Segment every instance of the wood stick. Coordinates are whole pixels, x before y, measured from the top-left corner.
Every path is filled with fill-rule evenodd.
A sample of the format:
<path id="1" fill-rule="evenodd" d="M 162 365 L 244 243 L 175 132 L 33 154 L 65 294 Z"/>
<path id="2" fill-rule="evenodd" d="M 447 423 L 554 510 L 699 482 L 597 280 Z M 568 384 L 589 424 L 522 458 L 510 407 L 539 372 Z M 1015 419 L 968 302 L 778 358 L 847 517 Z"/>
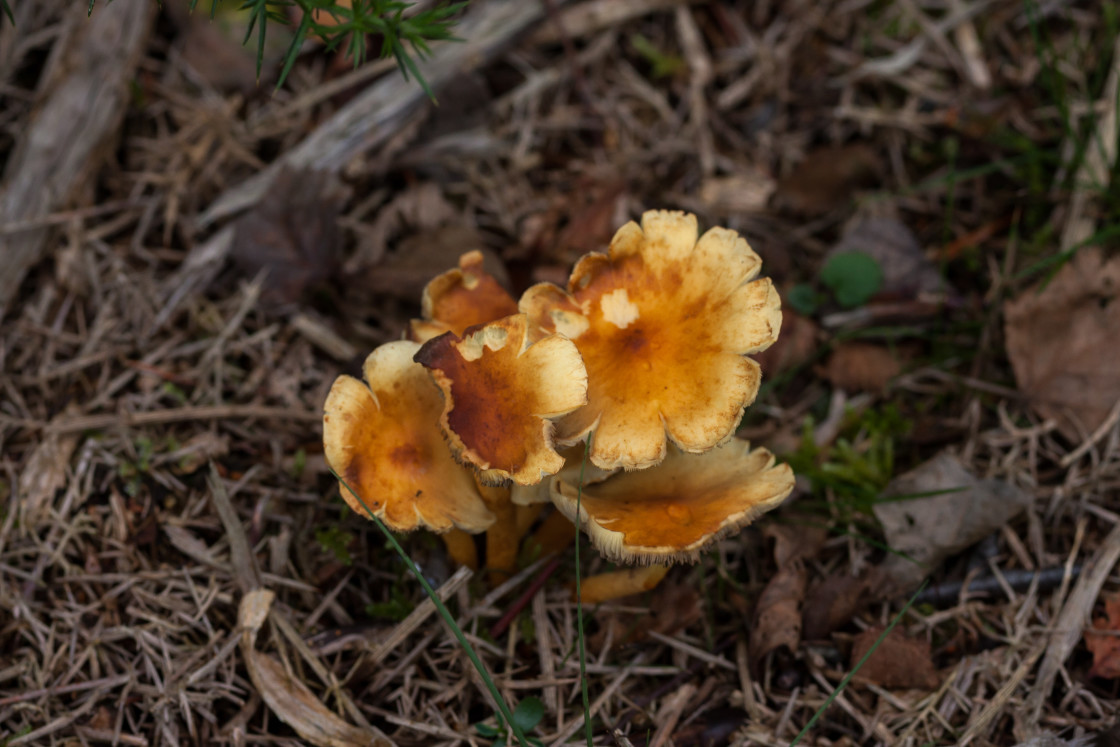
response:
<path id="1" fill-rule="evenodd" d="M 54 69 L 57 73 L 39 87 L 43 100 L 24 130 L 5 169 L 0 190 L 0 226 L 30 222 L 31 228 L 0 235 L 0 253 L 5 259 L 5 271 L 0 274 L 0 316 L 2 320 L 28 269 L 43 258 L 50 229 L 50 221 L 36 223 L 63 206 L 94 172 L 101 152 L 117 133 L 129 99 L 128 83 L 133 79 L 157 6 L 149 0 L 121 0 L 100 5 L 89 19 L 75 25 L 74 38 L 57 43 L 67 51 Z"/>

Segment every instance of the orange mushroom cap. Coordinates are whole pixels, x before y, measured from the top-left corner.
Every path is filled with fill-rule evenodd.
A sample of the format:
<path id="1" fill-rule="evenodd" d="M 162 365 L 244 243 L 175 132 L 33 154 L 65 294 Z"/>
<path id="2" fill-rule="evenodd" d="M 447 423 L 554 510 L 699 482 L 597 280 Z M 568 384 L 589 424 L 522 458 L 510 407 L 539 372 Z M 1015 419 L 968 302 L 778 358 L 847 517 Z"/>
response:
<path id="1" fill-rule="evenodd" d="M 493 276 L 484 269 L 482 251 L 473 250 L 460 255 L 458 268 L 450 270 L 434 278 L 425 286 L 422 297 L 422 319 L 413 319 L 410 323 L 410 334 L 413 339 L 422 343 L 449 331 L 461 337 L 468 327 L 483 324 L 517 313 L 517 303 Z"/>
<path id="2" fill-rule="evenodd" d="M 763 351 L 777 339 L 781 321 L 780 300 L 769 279 L 755 279 L 762 260 L 736 232 L 714 227 L 698 238 L 696 217 L 682 212 L 652 211 L 643 214 L 641 226 L 632 222 L 622 227 L 612 239 L 608 254 L 595 253 L 584 256 L 574 268 L 567 292 L 546 283 L 531 287 L 518 304 L 543 333 L 559 333 L 575 342 L 588 370 L 588 404 L 557 423 L 557 441 L 568 445 L 594 431 L 590 456 L 593 463 L 603 468 L 642 469 L 659 463 L 666 454 L 667 437 L 686 452 L 702 452 L 730 438 L 745 409 L 756 397 L 761 378 L 759 365 L 744 355 Z"/>
<path id="3" fill-rule="evenodd" d="M 342 496 L 354 511 L 368 517 L 366 510 L 345 485 L 349 485 L 378 517 L 394 530 L 407 531 L 423 526 L 442 532 L 456 527 L 471 532 L 484 531 L 495 519 L 478 492 L 473 473 L 456 462 L 444 441 L 438 424 L 443 405 L 438 388 L 433 385 L 425 369 L 412 360 L 421 345 L 408 341 L 399 341 L 380 346 L 367 357 L 363 371 L 367 384 L 345 374 L 334 381 L 324 406 L 324 449 L 327 462 L 347 484 L 339 486 Z"/>
<path id="4" fill-rule="evenodd" d="M 575 523 L 579 500 L 579 522 L 595 546 L 609 561 L 652 564 L 697 561 L 702 549 L 751 522 L 755 517 L 779 505 L 792 491 L 795 479 L 789 465 L 775 465 L 774 456 L 763 447 L 752 451 L 747 442 L 735 440 L 703 454 L 689 454 L 672 447 L 661 465 L 645 470 L 619 473 L 598 484 L 585 486 L 580 496 L 577 486 L 560 479 L 552 479 L 552 500 L 557 507 Z"/>
<path id="5" fill-rule="evenodd" d="M 445 403 L 440 422 L 456 456 L 480 468 L 482 480 L 493 485 L 511 479 L 519 485 L 531 485 L 562 468 L 565 460 L 554 450 L 551 419 L 569 413 L 586 402 L 587 380 L 584 365 L 574 344 L 561 336 L 550 336 L 529 345 L 527 318 L 521 313 L 486 324 L 461 339 L 449 333 L 424 343 L 414 359 L 429 369 L 444 395 Z"/>

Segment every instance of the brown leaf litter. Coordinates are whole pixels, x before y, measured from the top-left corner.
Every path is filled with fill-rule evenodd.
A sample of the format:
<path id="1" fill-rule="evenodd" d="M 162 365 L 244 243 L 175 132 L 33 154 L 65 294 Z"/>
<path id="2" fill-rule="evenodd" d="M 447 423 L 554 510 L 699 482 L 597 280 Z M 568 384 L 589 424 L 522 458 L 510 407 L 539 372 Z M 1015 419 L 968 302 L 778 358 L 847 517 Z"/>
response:
<path id="1" fill-rule="evenodd" d="M 856 341 L 847 341 L 839 344 L 834 348 L 820 374 L 838 388 L 850 392 L 881 392 L 885 390 L 890 381 L 898 375 L 902 369 L 898 354 L 884 346 L 872 343 Z"/>
<path id="2" fill-rule="evenodd" d="M 803 214 L 819 215 L 848 204 L 857 189 L 869 187 L 877 183 L 880 177 L 881 165 L 880 158 L 873 148 L 864 143 L 854 143 L 850 145 L 825 147 L 809 151 L 788 175 L 778 180 L 773 195 L 774 204 L 780 208 Z"/>
<path id="3" fill-rule="evenodd" d="M 231 256 L 239 272 L 251 281 L 264 272 L 262 300 L 267 307 L 278 308 L 289 306 L 300 300 L 306 291 L 336 276 L 340 265 L 341 235 L 337 217 L 350 193 L 330 172 L 286 168 L 281 170 L 262 202 L 235 222 Z"/>
<path id="4" fill-rule="evenodd" d="M 940 679 L 933 663 L 929 641 L 912 638 L 897 629 L 893 629 L 880 641 L 885 627 L 871 627 L 857 635 L 853 641 L 849 663 L 852 668 L 863 662 L 854 679 L 859 682 L 866 682 L 890 689 L 934 689 L 939 683 Z"/>
<path id="5" fill-rule="evenodd" d="M 1070 261 L 1047 282 L 1037 284 L 1004 305 L 1008 354 L 1019 386 L 1037 412 L 1045 418 L 1055 420 L 1064 435 L 1078 444 L 1109 420 L 1120 399 L 1120 356 L 1116 355 L 1116 340 L 1120 339 L 1120 257 L 1107 257 L 1099 248 L 1087 247 L 1076 252 Z"/>
<path id="6" fill-rule="evenodd" d="M 764 533 L 775 540 L 774 555 L 777 571 L 770 579 L 758 599 L 751 626 L 750 649 L 752 659 L 756 666 L 765 656 L 781 647 L 793 652 L 799 648 L 801 638 L 802 605 L 808 581 L 806 563 L 820 551 L 826 532 L 823 528 L 798 526 L 769 525 Z"/>
<path id="7" fill-rule="evenodd" d="M 1006 133 L 1107 166 L 1096 147 L 1050 142 L 1058 121 L 1043 75 L 1066 79 L 1079 134 L 1096 127 L 1107 144 L 1108 85 L 1095 102 L 1079 93 L 1113 64 L 1096 4 L 1049 4 L 1039 28 L 1057 63 L 1046 69 L 1024 32 L 1033 19 L 1016 3 L 838 3 L 573 0 L 542 4 L 478 0 L 463 12 L 462 43 L 435 43 L 423 69 L 442 99 L 439 118 L 421 90 L 378 61 L 341 74 L 321 47 L 307 46 L 281 91 L 201 78 L 174 23 L 119 25 L 117 13 L 156 14 L 150 2 L 97 2 L 92 20 L 60 0 L 12 3 L 17 25 L 0 27 L 2 202 L 0 245 L 38 247 L 12 274 L 0 338 L 0 743 L 27 745 L 313 744 L 321 738 L 440 746 L 480 741 L 475 724 L 494 724 L 494 710 L 465 657 L 373 527 L 342 517 L 318 446 L 322 404 L 332 381 L 417 314 L 418 288 L 477 245 L 519 286 L 568 273 L 567 262 L 649 207 L 680 207 L 746 235 L 776 279 L 811 277 L 831 247 L 886 248 L 884 299 L 848 315 L 787 321 L 746 426 L 760 445 L 777 446 L 770 433 L 801 434 L 812 416 L 825 443 L 890 405 L 904 420 L 945 424 L 938 441 L 893 437 L 895 468 L 900 473 L 949 448 L 975 495 L 1008 484 L 1030 497 L 1024 513 L 1004 523 L 992 512 L 986 573 L 1070 567 L 1056 590 L 1016 587 L 995 599 L 966 596 L 949 609 L 912 605 L 884 646 L 903 642 L 921 674 L 931 642 L 938 675 L 909 691 L 893 653 L 886 672 L 834 694 L 850 666 L 848 641 L 892 622 L 900 603 L 878 601 L 877 564 L 890 562 L 879 524 L 833 486 L 802 490 L 796 500 L 833 534 L 791 577 L 787 557 L 774 558 L 759 530 L 725 540 L 654 592 L 590 610 L 588 680 L 597 744 L 789 744 L 828 701 L 803 744 L 1026 744 L 1043 734 L 1065 743 L 1106 730 L 1120 714 L 1112 679 L 1090 676 L 1094 647 L 1114 636 L 1090 626 L 1113 591 L 1120 464 L 1113 411 L 1085 389 L 1106 389 L 1111 307 L 1109 245 L 1008 304 L 1006 335 L 1020 391 L 1000 353 L 999 314 L 980 302 L 1006 296 L 1037 246 L 1036 206 L 1065 225 L 1112 218 L 1098 178 L 1048 179 L 1027 209 L 1015 188 L 1023 163 L 988 134 Z M 485 636 L 542 569 L 532 562 L 490 594 L 451 570 L 441 545 L 414 534 L 402 539 L 466 631 L 508 703 L 540 696 L 546 713 L 533 735 L 547 744 L 572 743 L 583 728 L 570 553 L 501 637 Z M 214 281 L 228 266 L 236 219 L 260 203 L 285 166 L 331 172 L 354 197 L 269 218 L 254 268 L 290 262 L 293 288 L 317 273 L 324 248 L 344 266 L 280 314 L 265 313 L 261 297 L 274 289 Z M 808 366 L 834 329 L 901 324 L 917 328 L 923 353 L 890 383 L 890 392 L 843 397 Z M 944 553 L 966 540 L 961 507 L 939 503 L 928 562 L 937 572 L 956 571 Z M 755 630 L 752 608 L 795 611 L 802 590 L 801 633 L 752 668 L 748 641 L 794 630 L 795 614 L 767 615 L 792 627 Z M 1009 105 L 992 110 L 982 132 L 959 124 L 980 65 Z M 918 303 L 930 264 L 916 260 L 959 236 L 939 257 L 963 304 Z M 81 101 L 114 106 L 53 119 L 50 146 L 36 149 L 55 95 L 84 78 Z M 688 67 L 659 79 L 628 41 L 635 33 Z M 54 190 L 13 189 L 16 165 L 50 175 Z M 242 606 L 272 593 L 267 615 L 241 619 Z M 1030 420 L 1019 391 L 1031 397 L 1043 422 Z M 951 135 L 960 147 L 951 167 L 943 151 Z M 120 37 L 105 57 L 82 52 Z M 471 106 L 453 109 L 448 82 Z M 794 531 L 784 544 L 795 550 L 810 537 Z M 585 574 L 609 569 L 586 554 Z"/>
<path id="8" fill-rule="evenodd" d="M 881 524 L 886 541 L 894 552 L 883 563 L 884 584 L 877 588 L 881 598 L 910 591 L 946 558 L 968 547 L 990 533 L 997 530 L 1026 509 L 1031 497 L 1012 484 L 996 479 L 979 480 L 967 470 L 958 457 L 944 451 L 937 456 L 891 481 L 885 490 L 883 500 L 875 504 L 874 513 Z"/>

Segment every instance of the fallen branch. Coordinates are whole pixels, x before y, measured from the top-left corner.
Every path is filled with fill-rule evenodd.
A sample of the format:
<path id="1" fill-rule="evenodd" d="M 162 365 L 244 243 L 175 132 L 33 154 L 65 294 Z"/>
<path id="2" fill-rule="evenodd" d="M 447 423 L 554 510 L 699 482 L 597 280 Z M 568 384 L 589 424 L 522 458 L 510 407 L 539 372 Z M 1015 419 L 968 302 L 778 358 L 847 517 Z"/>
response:
<path id="1" fill-rule="evenodd" d="M 5 169 L 0 194 L 0 253 L 5 257 L 5 271 L 0 274 L 0 320 L 4 316 L 27 271 L 44 256 L 51 223 L 45 216 L 62 207 L 93 173 L 106 143 L 115 137 L 129 100 L 129 82 L 133 80 L 156 7 L 150 0 L 118 0 L 75 26 L 72 39 L 60 41 L 56 47 L 67 51 L 53 69 L 61 72 L 39 85 L 42 99 L 32 120 L 27 124 Z M 8 226 L 17 222 L 26 228 L 12 232 Z"/>

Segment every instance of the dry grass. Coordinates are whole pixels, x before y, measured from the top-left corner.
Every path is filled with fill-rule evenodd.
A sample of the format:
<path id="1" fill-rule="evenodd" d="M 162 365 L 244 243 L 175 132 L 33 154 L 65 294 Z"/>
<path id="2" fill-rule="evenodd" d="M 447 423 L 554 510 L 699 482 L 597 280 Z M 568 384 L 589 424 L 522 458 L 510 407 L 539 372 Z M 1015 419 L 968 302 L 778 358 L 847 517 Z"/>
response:
<path id="1" fill-rule="evenodd" d="M 827 145 L 862 142 L 877 156 L 861 166 L 859 212 L 897 215 L 946 269 L 956 293 L 944 314 L 902 319 L 923 351 L 886 390 L 851 402 L 873 410 L 893 401 L 923 435 L 896 443 L 899 472 L 948 447 L 978 475 L 1009 481 L 1035 498 L 1028 514 L 998 532 L 989 565 L 1002 571 L 1083 566 L 1050 588 L 909 611 L 900 627 L 932 643 L 940 684 L 934 690 L 889 690 L 872 683 L 854 684 L 837 697 L 804 744 L 1015 744 L 1042 729 L 1071 736 L 1109 729 L 1120 708 L 1115 682 L 1090 678 L 1081 633 L 1100 594 L 1120 589 L 1112 568 L 1120 551 L 1120 410 L 1099 430 L 1073 442 L 1030 412 L 1003 355 L 999 302 L 1027 287 L 1020 273 L 1059 248 L 1041 229 L 1115 222 L 1115 202 L 1100 190 L 1051 188 L 1109 102 L 1095 98 L 1111 66 L 1104 11 L 1095 3 L 1042 4 L 1041 41 L 1032 41 L 1031 5 L 1012 0 L 673 3 L 645 0 L 621 4 L 630 16 L 551 15 L 484 68 L 455 77 L 440 105 L 403 114 L 389 138 L 346 159 L 339 271 L 295 306 L 275 307 L 267 283 L 228 269 L 170 304 L 177 280 L 214 234 L 197 216 L 279 155 L 290 152 L 379 75 L 396 75 L 383 64 L 348 73 L 319 51 L 304 56 L 284 90 L 218 91 L 185 60 L 174 24 L 161 19 L 148 38 L 120 130 L 65 203 L 46 216 L 0 227 L 0 236 L 49 225 L 45 259 L 33 265 L 0 330 L 0 745 L 301 744 L 297 732 L 265 704 L 247 668 L 238 605 L 256 585 L 277 594 L 256 644 L 341 719 L 400 744 L 485 744 L 472 727 L 494 713 L 469 663 L 371 525 L 345 511 L 321 457 L 319 417 L 328 386 L 376 345 L 401 335 L 427 277 L 454 264 L 460 244 L 438 238 L 448 226 L 467 228 L 506 263 L 514 287 L 562 277 L 576 256 L 603 245 L 620 222 L 648 207 L 678 206 L 747 234 L 781 287 L 809 278 L 853 211 L 851 179 L 829 187 L 829 174 L 852 165 L 829 161 L 807 179 L 794 168 Z M 833 638 L 751 663 L 748 650 L 752 606 L 775 566 L 755 529 L 724 542 L 695 568 L 676 569 L 656 596 L 594 612 L 588 670 L 598 745 L 788 744 L 846 675 L 851 634 L 892 619 L 898 603 L 865 608 Z M 418 535 L 407 546 L 453 608 L 510 702 L 537 695 L 547 708 L 537 735 L 547 744 L 577 742 L 583 734 L 568 561 L 502 637 L 487 632 L 541 568 L 534 564 L 495 591 L 450 569 L 438 543 Z M 7 160 L 23 136 L 49 52 L 69 31 L 73 9 L 57 1 L 27 4 L 18 32 L 1 31 L 0 155 Z M 811 412 L 826 443 L 843 427 L 826 409 L 833 386 L 804 364 L 766 393 L 747 428 L 753 440 L 787 449 Z M 813 580 L 874 565 L 882 551 L 850 535 L 842 496 L 831 496 L 835 532 L 809 570 Z M 675 72 L 655 78 L 634 36 L 641 35 Z M 855 333 L 876 341 L 886 323 L 870 318 Z M 663 631 L 633 640 L 636 626 Z M 222 491 L 207 480 L 213 463 Z"/>

